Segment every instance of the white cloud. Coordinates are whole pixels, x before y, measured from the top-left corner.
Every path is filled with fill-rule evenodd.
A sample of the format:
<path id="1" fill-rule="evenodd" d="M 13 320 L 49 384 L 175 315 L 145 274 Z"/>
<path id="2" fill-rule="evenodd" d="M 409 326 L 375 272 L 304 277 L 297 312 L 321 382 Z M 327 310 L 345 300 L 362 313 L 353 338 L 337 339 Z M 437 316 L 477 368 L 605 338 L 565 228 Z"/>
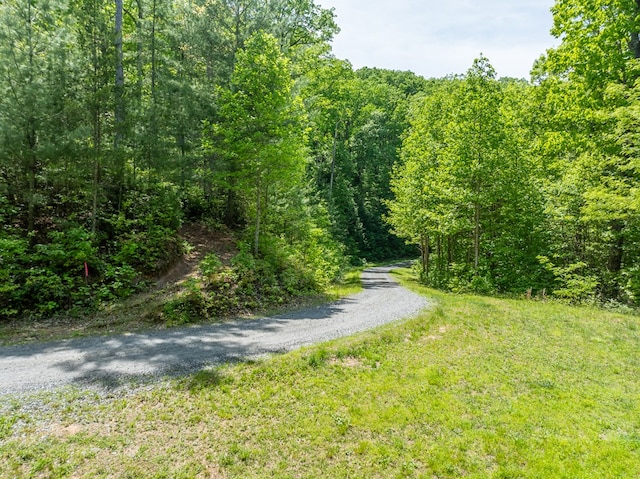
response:
<path id="1" fill-rule="evenodd" d="M 376 0 L 317 0 L 325 8 L 335 7 L 338 24 L 342 31 L 334 40 L 333 47 L 336 57 L 350 60 L 356 68 L 366 66 L 407 70 L 429 77 L 437 77 L 465 72 L 480 53 L 486 55 L 501 76 L 527 77 L 535 59 L 556 43 L 549 33 L 552 22 L 550 10 L 553 0 Z"/>

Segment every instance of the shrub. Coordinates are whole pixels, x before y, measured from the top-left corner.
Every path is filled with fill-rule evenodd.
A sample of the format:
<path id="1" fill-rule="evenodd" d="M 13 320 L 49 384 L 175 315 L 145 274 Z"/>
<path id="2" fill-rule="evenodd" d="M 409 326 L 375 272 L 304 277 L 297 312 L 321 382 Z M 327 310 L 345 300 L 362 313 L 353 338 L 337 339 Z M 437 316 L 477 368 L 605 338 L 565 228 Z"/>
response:
<path id="1" fill-rule="evenodd" d="M 553 290 L 552 295 L 564 301 L 575 304 L 587 301 L 593 299 L 599 283 L 596 277 L 591 275 L 579 272 L 586 270 L 587 265 L 583 262 L 574 263 L 564 267 L 556 266 L 545 256 L 539 256 L 538 259 L 543 267 L 554 275 L 556 284 Z"/>
<path id="2" fill-rule="evenodd" d="M 121 266 L 109 264 L 105 268 L 102 274 L 102 282 L 96 287 L 98 300 L 109 301 L 120 298 L 124 298 L 132 294 L 137 289 L 135 284 L 138 274 L 132 266 L 125 264 Z"/>
<path id="3" fill-rule="evenodd" d="M 20 260 L 25 257 L 28 247 L 28 241 L 24 239 L 11 237 L 0 238 L 0 318 L 10 318 L 17 315 L 21 311 L 20 299 L 22 295 L 21 288 L 22 279 L 24 275 L 24 269 Z"/>
<path id="4" fill-rule="evenodd" d="M 5 318 L 27 313 L 39 315 L 48 315 L 60 310 L 76 306 L 88 306 L 91 302 L 91 289 L 85 278 L 85 264 L 93 266 L 99 264 L 97 249 L 93 244 L 90 233 L 80 226 L 69 224 L 64 230 L 48 232 L 48 242 L 30 246 L 27 239 L 8 236 L 0 240 L 0 300 L 2 304 L 0 314 Z"/>
<path id="5" fill-rule="evenodd" d="M 172 327 L 179 326 L 203 320 L 208 318 L 210 309 L 209 303 L 197 280 L 191 279 L 187 284 L 185 293 L 180 297 L 165 304 L 163 310 L 163 315 L 167 326 Z"/>
<path id="6" fill-rule="evenodd" d="M 231 261 L 231 266 L 224 266 L 214 254 L 207 255 L 200 264 L 200 272 L 203 278 L 202 286 L 206 299 L 206 309 L 209 316 L 229 315 L 243 311 L 280 304 L 296 296 L 318 290 L 318 285 L 310 268 L 301 262 L 296 250 L 280 238 L 265 236 L 261 245 L 261 256 L 257 258 L 252 255 L 250 243 L 240 243 L 238 253 Z"/>
<path id="7" fill-rule="evenodd" d="M 182 222 L 181 204 L 174 188 L 166 185 L 156 185 L 144 191 L 129 191 L 125 197 L 121 211 L 111 218 L 113 262 L 123 265 L 128 264 L 144 274 L 154 274 L 166 270 L 182 252 L 182 245 L 178 239 L 177 232 Z"/>

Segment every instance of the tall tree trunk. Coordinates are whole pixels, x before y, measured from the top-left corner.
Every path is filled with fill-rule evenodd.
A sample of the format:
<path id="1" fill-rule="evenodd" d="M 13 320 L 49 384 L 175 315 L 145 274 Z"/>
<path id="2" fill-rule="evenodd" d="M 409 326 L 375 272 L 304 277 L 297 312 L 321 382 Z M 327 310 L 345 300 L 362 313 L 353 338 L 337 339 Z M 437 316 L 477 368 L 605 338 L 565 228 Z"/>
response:
<path id="1" fill-rule="evenodd" d="M 27 123 L 26 141 L 27 145 L 26 157 L 28 181 L 27 204 L 27 228 L 28 232 L 33 232 L 35 228 L 36 183 L 37 171 L 37 153 L 36 151 L 37 143 L 36 120 L 34 116 L 35 105 L 33 88 L 34 76 L 34 59 L 33 20 L 32 1 L 28 0 L 27 5 L 28 56 L 29 70 L 27 78 L 28 88 L 28 108 L 30 109 L 29 116 Z"/>
<path id="2" fill-rule="evenodd" d="M 619 273 L 622 268 L 623 260 L 624 234 L 624 224 L 621 220 L 616 220 L 611 223 L 611 228 L 613 235 L 613 242 L 611 245 L 609 253 L 608 270 L 612 273 Z"/>
<path id="3" fill-rule="evenodd" d="M 152 5 L 152 13 L 151 36 L 151 94 L 153 105 L 156 101 L 156 83 L 157 79 L 156 56 L 156 33 L 157 11 L 157 1 L 153 0 Z"/>
<path id="4" fill-rule="evenodd" d="M 96 55 L 96 63 L 94 64 L 95 72 L 94 84 L 93 139 L 93 154 L 94 158 L 93 169 L 92 216 L 91 232 L 94 237 L 97 231 L 98 205 L 98 201 L 100 185 L 101 167 L 102 132 L 101 128 L 100 107 L 97 98 L 97 80 L 98 82 L 97 72 L 98 68 Z"/>
<path id="5" fill-rule="evenodd" d="M 421 245 L 422 267 L 424 272 L 427 276 L 429 274 L 430 266 L 430 239 L 429 235 L 424 235 L 421 241 Z"/>
<path id="6" fill-rule="evenodd" d="M 95 3 L 92 3 L 93 9 L 93 21 L 91 33 L 91 51 L 93 67 L 93 78 L 92 93 L 93 97 L 91 102 L 92 116 L 93 164 L 93 176 L 91 214 L 91 233 L 95 237 L 97 230 L 99 187 L 100 187 L 102 138 L 101 119 L 101 102 L 98 101 L 98 93 L 102 85 L 100 73 L 100 56 L 98 34 L 97 19 L 99 13 Z"/>
<path id="7" fill-rule="evenodd" d="M 115 19 L 115 51 L 116 55 L 115 76 L 115 127 L 114 148 L 117 150 L 120 146 L 123 134 L 122 129 L 124 121 L 125 112 L 124 103 L 124 78 L 123 55 L 123 0 L 115 0 L 116 4 Z"/>
<path id="8" fill-rule="evenodd" d="M 120 209 L 122 198 L 122 194 L 124 179 L 124 156 L 120 150 L 124 134 L 125 111 L 124 100 L 124 78 L 123 55 L 123 0 L 115 0 L 115 51 L 116 55 L 115 76 L 115 121 L 114 144 L 114 150 L 117 160 L 117 186 L 119 191 L 118 196 L 118 209 Z"/>
<path id="9" fill-rule="evenodd" d="M 35 229 L 35 216 L 36 194 L 37 159 L 35 148 L 36 147 L 35 140 L 35 132 L 31 127 L 28 136 L 29 149 L 27 153 L 28 157 L 28 190 L 27 223 L 27 231 L 32 233 Z"/>
<path id="10" fill-rule="evenodd" d="M 143 0 L 136 0 L 137 10 L 136 28 L 137 36 L 136 49 L 137 47 L 136 62 L 137 77 L 136 82 L 136 99 L 137 103 L 136 108 L 141 111 L 143 100 L 143 83 L 144 71 L 143 44 L 144 22 L 144 11 Z M 137 183 L 138 155 L 133 155 L 132 174 L 132 182 L 134 186 Z"/>
<path id="11" fill-rule="evenodd" d="M 474 270 L 477 272 L 479 265 L 480 236 L 480 206 L 476 203 L 474 206 Z"/>
<path id="12" fill-rule="evenodd" d="M 629 47 L 632 53 L 636 59 L 640 59 L 640 31 L 636 31 L 631 33 L 631 37 L 629 43 Z M 636 17 L 640 16 L 640 0 L 636 0 L 636 11 L 635 13 Z"/>
<path id="13" fill-rule="evenodd" d="M 338 126 L 339 122 L 337 120 L 336 123 L 334 133 L 332 153 L 332 158 L 330 178 L 329 195 L 330 205 L 332 204 L 333 196 L 333 188 L 335 171 L 336 155 L 337 146 Z"/>
<path id="14" fill-rule="evenodd" d="M 152 4 L 151 19 L 151 37 L 150 41 L 151 55 L 151 101 L 148 136 L 147 141 L 147 162 L 149 171 L 148 180 L 150 185 L 153 184 L 156 166 L 157 144 L 158 140 L 157 135 L 157 72 L 156 32 L 157 12 L 157 1 L 153 0 Z"/>
<path id="15" fill-rule="evenodd" d="M 259 252 L 259 241 L 261 221 L 261 175 L 258 171 L 256 178 L 256 216 L 255 221 L 254 244 L 254 257 L 257 257 Z"/>
<path id="16" fill-rule="evenodd" d="M 97 230 L 98 206 L 98 201 L 100 177 L 100 167 L 99 152 L 96 150 L 95 155 L 93 171 L 93 184 L 92 207 L 92 218 L 91 231 L 93 236 L 95 237 Z"/>

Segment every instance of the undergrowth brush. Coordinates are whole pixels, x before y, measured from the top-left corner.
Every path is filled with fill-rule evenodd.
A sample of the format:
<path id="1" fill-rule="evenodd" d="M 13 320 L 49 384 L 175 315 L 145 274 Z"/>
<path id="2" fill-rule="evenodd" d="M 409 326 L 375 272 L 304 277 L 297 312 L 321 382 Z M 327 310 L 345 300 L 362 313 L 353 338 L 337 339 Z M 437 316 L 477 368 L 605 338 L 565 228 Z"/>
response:
<path id="1" fill-rule="evenodd" d="M 232 258 L 229 265 L 224 265 L 214 253 L 210 253 L 200 262 L 198 276 L 187 281 L 183 293 L 166 304 L 163 309 L 163 317 L 168 325 L 173 326 L 276 308 L 292 302 L 297 298 L 321 293 L 329 288 L 329 295 L 351 293 L 345 289 L 331 291 L 329 281 L 335 281 L 344 284 L 339 277 L 340 268 L 329 273 L 310 258 L 301 258 L 297 249 L 276 238 L 266 238 L 263 242 L 260 255 L 256 258 L 251 252 L 250 243 L 239 243 L 239 253 Z M 359 283 L 359 276 L 349 276 L 349 281 Z"/>

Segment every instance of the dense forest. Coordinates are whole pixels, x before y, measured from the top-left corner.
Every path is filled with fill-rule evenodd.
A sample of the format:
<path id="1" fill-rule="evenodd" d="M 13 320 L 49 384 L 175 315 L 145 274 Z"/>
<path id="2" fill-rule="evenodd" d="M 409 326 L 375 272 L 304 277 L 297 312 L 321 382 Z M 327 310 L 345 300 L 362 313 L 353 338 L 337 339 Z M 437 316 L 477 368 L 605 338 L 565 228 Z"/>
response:
<path id="1" fill-rule="evenodd" d="M 0 7 L 0 318 L 6 320 L 92 307 L 130 295 L 169 268 L 189 248 L 180 237 L 181 226 L 197 222 L 230 232 L 238 241 L 238 254 L 225 266 L 212 254 L 202 262 L 204 282 L 194 284 L 180 308 L 192 308 L 191 314 L 214 314 L 241 306 L 252 307 L 324 288 L 350 264 L 420 255 L 419 270 L 425 283 L 449 290 L 553 296 L 564 300 L 637 305 L 640 300 L 640 193 L 638 189 L 640 133 L 640 1 L 555 1 L 553 34 L 561 40 L 559 46 L 546 52 L 533 66 L 531 81 L 498 78 L 488 59 L 480 56 L 464 75 L 428 80 L 411 73 L 368 68 L 358 70 L 332 55 L 329 42 L 338 31 L 334 12 L 305 0 L 4 0 Z M 232 290 L 223 307 L 211 299 Z"/>

